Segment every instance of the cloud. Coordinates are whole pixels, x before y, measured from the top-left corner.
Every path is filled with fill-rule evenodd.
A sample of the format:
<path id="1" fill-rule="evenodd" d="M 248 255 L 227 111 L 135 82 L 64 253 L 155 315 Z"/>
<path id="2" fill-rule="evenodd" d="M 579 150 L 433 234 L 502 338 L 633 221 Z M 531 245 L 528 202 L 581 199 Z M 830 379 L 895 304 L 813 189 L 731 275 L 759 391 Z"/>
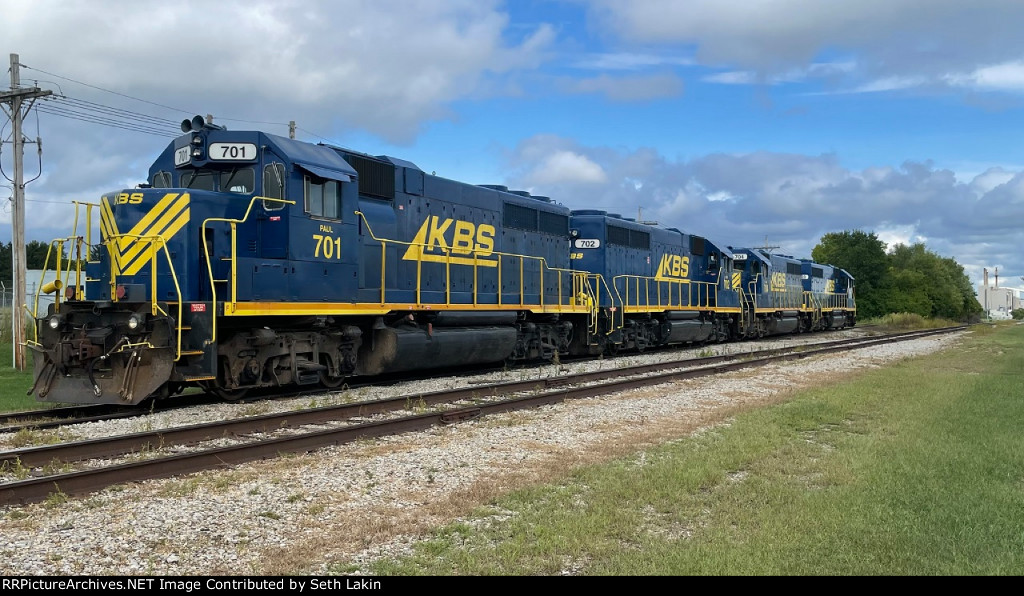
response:
<path id="1" fill-rule="evenodd" d="M 615 102 L 643 101 L 647 100 L 682 96 L 683 88 L 683 81 L 673 73 L 662 73 L 644 76 L 614 77 L 607 75 L 602 75 L 593 78 L 577 79 L 560 79 L 558 86 L 559 90 L 568 94 L 600 94 Z"/>
<path id="2" fill-rule="evenodd" d="M 781 252 L 807 258 L 824 233 L 858 229 L 874 231 L 887 243 L 922 241 L 943 256 L 956 257 L 972 275 L 992 261 L 1024 276 L 1024 258 L 1016 248 L 1024 244 L 1024 173 L 995 167 L 968 181 L 958 180 L 954 173 L 927 162 L 906 161 L 898 166 L 877 166 L 855 171 L 842 166 L 835 154 L 809 155 L 769 152 L 738 154 L 712 154 L 685 160 L 672 160 L 649 148 L 632 150 L 585 146 L 567 139 L 545 134 L 523 141 L 508 155 L 509 165 L 516 173 L 508 182 L 510 186 L 530 185 L 533 192 L 546 195 L 574 209 L 593 208 L 626 214 L 642 207 L 643 217 L 733 246 L 781 245 Z M 602 171 L 605 180 L 599 185 L 587 177 L 540 175 L 552 171 Z M 573 169 L 568 164 L 586 164 L 585 168 Z M 564 170 L 551 167 L 563 163 Z"/>
<path id="3" fill-rule="evenodd" d="M 946 81 L 953 85 L 972 87 L 980 89 L 997 90 L 1007 90 L 1020 91 L 1024 90 L 1024 60 L 1015 60 L 1008 62 L 987 66 L 979 68 L 968 74 L 951 74 L 946 76 Z"/>
<path id="4" fill-rule="evenodd" d="M 185 114 L 211 112 L 280 122 L 294 119 L 309 130 L 363 129 L 397 142 L 409 141 L 425 122 L 450 117 L 447 103 L 488 88 L 492 78 L 540 65 L 554 34 L 550 26 L 541 25 L 517 40 L 506 41 L 508 18 L 495 0 L 312 1 L 282 0 L 166 3 L 151 1 L 104 3 L 71 3 L 43 0 L 33 4 L 33 10 L 7 10 L 20 2 L 4 0 L 0 38 L 21 49 L 21 62 L 53 73 L 75 73 L 73 78 L 140 97 L 158 97 L 163 105 L 181 106 Z M 22 77 L 53 78 L 27 69 Z M 41 40 L 61 39 L 60 45 Z M 237 98 L 249 98 L 241 106 Z"/>
<path id="5" fill-rule="evenodd" d="M 625 70 L 639 70 L 670 65 L 679 65 L 686 66 L 694 64 L 694 60 L 690 57 L 671 54 L 658 54 L 621 52 L 619 53 L 603 53 L 587 55 L 575 61 L 571 66 L 581 69 L 606 71 Z"/>
<path id="6" fill-rule="evenodd" d="M 929 85 L 969 84 L 977 88 L 1022 88 L 1020 56 L 1024 55 L 1024 37 L 1019 35 L 1019 23 L 1024 22 L 1024 4 L 1015 0 L 978 0 L 966 6 L 961 0 L 862 0 L 858 2 L 822 2 L 818 0 L 777 0 L 739 3 L 710 0 L 638 0 L 626 3 L 615 0 L 597 0 L 589 5 L 591 21 L 605 34 L 627 43 L 657 48 L 680 48 L 691 52 L 698 64 L 738 69 L 738 73 L 717 75 L 724 82 L 754 80 L 767 82 L 826 57 L 842 56 L 858 66 L 847 73 L 847 87 L 861 87 L 865 90 L 898 89 L 909 83 L 922 82 Z M 747 71 L 758 74 L 754 77 L 738 74 Z"/>
<path id="7" fill-rule="evenodd" d="M 66 235 L 71 226 L 70 199 L 95 200 L 101 193 L 139 183 L 165 142 L 180 133 L 177 123 L 196 114 L 214 114 L 215 122 L 233 128 L 258 128 L 284 136 L 288 120 L 296 120 L 301 138 L 343 138 L 359 131 L 398 145 L 411 143 L 430 123 L 455 119 L 452 104 L 462 99 L 516 92 L 515 77 L 531 73 L 548 59 L 555 33 L 546 23 L 513 30 L 499 0 L 244 0 L 159 2 L 154 0 L 87 2 L 0 0 L 0 37 L 7 49 L 20 55 L 22 81 L 82 100 L 113 107 L 106 128 L 55 114 L 74 115 L 67 106 L 48 101 L 27 123 L 34 137 L 38 115 L 44 175 L 29 186 L 28 233 L 44 225 L 66 226 L 59 235 Z M 165 138 L 116 129 L 134 122 L 138 112 L 164 119 Z M 31 174 L 36 166 L 34 156 L 27 154 L 26 173 Z M 0 221 L 9 221 L 10 214 L 0 211 Z M 10 152 L 1 157 L 9 170 Z"/>
<path id="8" fill-rule="evenodd" d="M 528 186 L 533 187 L 547 185 L 570 184 L 588 185 L 604 183 L 607 179 L 602 167 L 581 154 L 563 150 L 552 153 L 546 156 L 534 166 L 524 179 Z"/>

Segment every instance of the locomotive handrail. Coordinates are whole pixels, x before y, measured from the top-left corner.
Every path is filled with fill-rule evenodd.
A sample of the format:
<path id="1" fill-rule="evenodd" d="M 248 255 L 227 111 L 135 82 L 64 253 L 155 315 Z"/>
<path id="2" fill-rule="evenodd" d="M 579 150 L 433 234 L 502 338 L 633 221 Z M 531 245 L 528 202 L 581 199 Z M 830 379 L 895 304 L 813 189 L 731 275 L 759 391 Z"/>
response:
<path id="1" fill-rule="evenodd" d="M 631 306 L 629 299 L 629 285 L 628 280 L 634 280 L 635 293 L 637 300 L 635 306 L 640 307 L 639 297 L 640 293 L 640 280 L 644 281 L 644 290 L 646 301 L 646 306 L 669 307 L 710 307 L 711 288 L 717 289 L 718 282 L 695 281 L 687 279 L 672 280 L 658 279 L 656 277 L 627 274 L 612 277 L 612 283 L 619 300 L 627 307 Z M 663 305 L 661 301 L 661 292 L 662 284 L 669 289 L 668 302 Z M 656 285 L 657 303 L 652 305 L 650 297 L 651 281 Z M 672 301 L 672 287 L 678 287 L 678 304 Z M 683 294 L 682 285 L 688 286 L 687 297 L 688 304 L 682 304 Z M 623 286 L 626 295 L 624 299 L 619 291 L 619 280 L 623 280 Z M 697 290 L 696 295 L 697 300 L 694 304 L 694 286 Z"/>
<path id="2" fill-rule="evenodd" d="M 217 303 L 216 281 L 213 274 L 212 263 L 206 233 L 205 234 L 207 223 L 214 222 L 230 223 L 231 229 L 231 299 L 229 303 L 233 312 L 237 296 L 237 288 L 236 284 L 237 274 L 236 239 L 237 241 L 236 228 L 237 224 L 243 223 L 247 220 L 256 201 L 268 201 L 292 205 L 296 203 L 295 201 L 270 197 L 254 196 L 251 200 L 245 212 L 241 218 L 227 218 L 213 217 L 205 219 L 201 226 L 200 234 L 202 239 L 205 257 L 210 281 L 211 299 L 214 311 L 212 318 L 211 337 L 206 345 L 216 343 L 217 321 L 216 311 Z M 225 304 L 225 309 L 229 308 Z"/>
<path id="3" fill-rule="evenodd" d="M 576 296 L 570 296 L 567 301 L 562 293 L 562 273 L 568 274 L 572 280 L 579 280 L 581 288 L 590 286 L 582 282 L 595 275 L 587 272 L 549 266 L 546 257 L 542 257 L 497 251 L 488 252 L 499 257 L 496 262 L 497 276 L 497 305 L 502 305 L 502 257 L 519 258 L 519 306 L 527 306 L 525 299 L 525 275 L 524 260 L 536 261 L 539 265 L 538 275 L 540 287 L 538 292 L 539 306 L 544 306 L 544 294 L 543 277 L 545 269 L 557 273 L 558 307 L 575 306 Z M 375 235 L 369 222 L 363 212 L 357 210 L 353 212 L 360 217 L 370 238 L 381 244 L 380 299 L 381 306 L 386 304 L 386 280 L 387 244 L 421 248 L 433 248 L 429 243 L 404 241 L 379 237 Z M 446 303 L 451 306 L 451 272 L 450 268 L 453 248 L 437 246 L 445 253 L 445 287 Z M 416 257 L 416 303 L 422 304 L 422 251 Z M 479 268 L 478 252 L 473 250 L 473 269 L 474 273 L 473 296 L 473 306 L 478 305 L 479 295 L 477 276 Z M 596 312 L 596 301 L 590 307 L 591 312 Z"/>
<path id="4" fill-rule="evenodd" d="M 75 215 L 72 234 L 72 237 L 77 238 L 76 248 L 75 295 L 76 299 L 83 300 L 85 292 L 84 287 L 81 282 L 81 268 L 82 258 L 81 251 L 83 238 L 77 234 L 77 230 L 79 218 L 79 208 L 82 204 L 86 206 L 86 232 L 84 243 L 87 248 L 87 254 L 84 256 L 87 262 L 90 256 L 88 253 L 91 249 L 92 243 L 92 207 L 100 207 L 99 203 L 72 201 L 75 206 Z M 67 287 L 70 273 L 70 267 L 65 276 L 64 286 Z"/>
<path id="5" fill-rule="evenodd" d="M 50 259 L 54 246 L 57 245 L 57 262 L 55 270 L 54 301 L 54 311 L 58 313 L 62 296 L 60 283 L 63 246 L 68 242 L 75 241 L 77 256 L 75 260 L 75 298 L 79 300 L 84 299 L 84 291 L 81 281 L 81 247 L 84 239 L 76 233 L 79 219 L 79 208 L 82 204 L 87 206 L 87 220 L 85 245 L 91 247 L 91 211 L 93 206 L 98 208 L 99 204 L 79 201 L 71 201 L 75 206 L 75 212 L 72 235 L 68 237 L 55 239 L 50 242 L 34 298 L 33 309 L 29 310 L 27 305 L 21 305 L 33 319 L 38 318 L 40 292 L 43 292 L 45 276 L 49 266 Z M 71 252 L 69 249 L 68 266 L 64 274 L 63 287 L 67 287 L 71 270 Z M 33 326 L 33 339 L 30 343 L 38 345 L 38 326 Z"/>
<path id="6" fill-rule="evenodd" d="M 111 250 L 110 244 L 116 244 L 120 239 L 131 238 L 141 242 L 148 242 L 148 260 L 150 264 L 151 286 L 150 299 L 152 316 L 156 316 L 160 310 L 164 315 L 168 314 L 159 306 L 157 298 L 157 254 L 161 248 L 168 264 L 168 268 L 174 285 L 177 298 L 177 311 L 176 326 L 177 330 L 175 362 L 181 359 L 182 311 L 183 313 L 182 296 L 178 279 L 167 245 L 167 239 L 161 235 L 142 235 L 125 233 L 127 234 L 107 234 L 103 241 L 109 254 L 113 254 Z M 112 257 L 110 261 L 110 273 L 111 301 L 118 302 L 116 290 L 117 282 L 117 264 Z M 119 351 L 129 349 L 127 345 L 123 345 Z"/>

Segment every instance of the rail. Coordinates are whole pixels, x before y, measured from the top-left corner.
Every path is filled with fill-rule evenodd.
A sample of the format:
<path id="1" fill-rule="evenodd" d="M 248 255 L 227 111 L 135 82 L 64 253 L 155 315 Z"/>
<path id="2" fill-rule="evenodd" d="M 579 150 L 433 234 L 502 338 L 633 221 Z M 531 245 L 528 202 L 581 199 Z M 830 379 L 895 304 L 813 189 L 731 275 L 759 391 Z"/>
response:
<path id="1" fill-rule="evenodd" d="M 55 239 L 50 241 L 34 298 L 33 307 L 30 311 L 27 305 L 21 305 L 33 319 L 38 319 L 40 293 L 54 293 L 54 312 L 59 312 L 62 296 L 61 289 L 68 287 L 72 267 L 75 272 L 74 299 L 84 300 L 84 286 L 81 282 L 82 268 L 82 249 L 83 243 L 87 250 L 91 247 L 92 233 L 92 207 L 99 207 L 98 203 L 71 201 L 75 206 L 72 234 L 68 237 Z M 54 282 L 43 284 L 50 265 L 50 260 L 56 247 L 56 261 Z M 80 208 L 86 205 L 86 234 L 84 238 L 77 233 L 80 216 Z M 68 248 L 67 267 L 63 270 L 65 278 L 61 281 L 62 264 L 65 244 L 74 242 L 75 258 L 71 257 L 72 249 Z M 38 327 L 33 325 L 33 340 L 25 342 L 38 345 Z"/>
<path id="2" fill-rule="evenodd" d="M 652 307 L 675 310 L 697 310 L 717 307 L 717 290 L 718 282 L 697 282 L 690 280 L 665 280 L 654 277 L 633 275 L 620 275 L 612 278 L 614 288 L 626 310 Z M 656 301 L 652 301 L 652 286 Z M 662 301 L 663 293 L 667 294 L 666 299 Z M 619 287 L 623 287 L 623 292 L 619 292 Z M 631 295 L 630 290 L 631 285 L 633 290 Z M 662 291 L 667 289 L 667 293 Z"/>
<path id="3" fill-rule="evenodd" d="M 817 308 L 822 310 L 835 309 L 849 309 L 850 296 L 846 293 L 805 291 L 804 294 L 804 304 L 806 309 Z"/>
<path id="4" fill-rule="evenodd" d="M 117 280 L 119 265 L 118 260 L 114 256 L 118 245 L 125 244 L 121 241 L 126 239 L 136 243 L 145 243 L 140 251 L 147 251 L 146 260 L 150 266 L 150 294 L 151 313 L 154 317 L 161 312 L 164 316 L 170 315 L 160 307 L 157 298 L 157 271 L 158 255 L 162 249 L 175 290 L 177 308 L 175 362 L 181 359 L 182 313 L 183 309 L 180 285 L 173 261 L 167 246 L 167 239 L 161 235 L 107 234 L 103 239 L 103 243 L 110 256 L 110 294 L 112 302 L 118 302 L 117 289 Z M 146 342 L 139 344 L 133 344 L 127 341 L 118 351 L 124 351 L 142 345 L 154 347 Z M 145 262 L 138 268 L 140 269 L 145 266 Z"/>
<path id="5" fill-rule="evenodd" d="M 472 250 L 472 267 L 473 273 L 472 302 L 464 304 L 480 305 L 479 276 L 481 266 L 496 269 L 496 306 L 515 305 L 523 308 L 537 306 L 562 311 L 565 306 L 571 312 L 577 312 L 582 305 L 593 316 L 597 311 L 600 295 L 600 282 L 595 293 L 593 282 L 600 276 L 587 272 L 548 266 L 546 258 L 491 250 L 487 255 L 496 255 L 496 259 L 487 259 L 482 266 L 478 251 Z M 360 217 L 370 238 L 381 245 L 380 286 L 380 302 L 382 306 L 387 304 L 387 254 L 389 246 L 415 248 L 416 265 L 415 293 L 417 306 L 422 306 L 424 249 L 439 249 L 443 251 L 445 270 L 445 306 L 457 306 L 464 303 L 451 303 L 451 267 L 454 248 L 419 242 L 408 242 L 378 237 L 374 233 L 365 215 L 360 211 L 354 211 Z M 504 272 L 503 257 L 518 260 L 518 302 L 506 302 L 502 286 Z M 538 305 L 528 304 L 526 300 L 527 262 L 537 262 Z M 556 276 L 557 296 L 548 296 L 544 286 L 545 271 Z M 562 292 L 566 275 L 571 284 L 570 292 Z M 463 254 L 471 249 L 460 248 Z"/>
<path id="6" fill-rule="evenodd" d="M 216 343 L 217 323 L 216 309 L 217 301 L 216 283 L 226 281 L 214 279 L 213 267 L 206 232 L 207 224 L 213 222 L 229 223 L 231 232 L 230 259 L 231 274 L 230 279 L 231 301 L 226 301 L 225 310 L 230 309 L 233 313 L 237 299 L 237 224 L 245 222 L 250 215 L 253 207 L 257 201 L 271 202 L 294 205 L 296 201 L 260 196 L 253 196 L 245 212 L 241 218 L 228 218 L 212 217 L 204 220 L 200 230 L 210 283 L 211 295 L 214 312 L 211 328 L 211 336 L 206 345 Z"/>

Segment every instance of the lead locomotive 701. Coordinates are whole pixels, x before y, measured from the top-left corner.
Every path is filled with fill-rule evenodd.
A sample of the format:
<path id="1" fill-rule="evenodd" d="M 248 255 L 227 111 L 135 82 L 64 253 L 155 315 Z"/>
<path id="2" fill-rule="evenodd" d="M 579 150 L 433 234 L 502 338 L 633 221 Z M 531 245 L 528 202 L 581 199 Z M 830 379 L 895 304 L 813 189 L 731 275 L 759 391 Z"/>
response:
<path id="1" fill-rule="evenodd" d="M 48 263 L 57 269 L 58 281 L 45 289 L 57 295 L 45 314 L 37 314 L 36 337 L 27 343 L 34 354 L 35 380 L 31 390 L 44 402 L 132 404 L 197 386 L 235 400 L 251 389 L 290 385 L 339 386 L 347 377 L 510 360 L 550 360 L 559 355 L 579 355 L 842 327 L 855 324 L 854 280 L 841 269 L 753 250 L 724 247 L 705 238 L 595 210 L 572 211 L 548 198 L 495 185 L 471 185 L 427 174 L 410 162 L 251 131 L 229 131 L 194 118 L 153 163 L 146 185 L 106 194 L 87 213 L 98 216 L 102 242 L 95 246 L 76 234 L 53 241 Z M 88 259 L 63 259 L 64 255 L 89 255 Z"/>

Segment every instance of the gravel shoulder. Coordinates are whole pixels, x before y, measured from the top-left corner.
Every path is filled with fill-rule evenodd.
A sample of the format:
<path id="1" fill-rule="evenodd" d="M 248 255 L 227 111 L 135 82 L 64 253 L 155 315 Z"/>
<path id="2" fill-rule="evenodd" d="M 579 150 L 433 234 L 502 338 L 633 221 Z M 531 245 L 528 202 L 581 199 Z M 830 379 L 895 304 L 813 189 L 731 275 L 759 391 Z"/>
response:
<path id="1" fill-rule="evenodd" d="M 378 557 L 400 553 L 431 528 L 455 520 L 502 493 L 526 485 L 558 479 L 575 466 L 605 461 L 727 421 L 737 411 L 784 401 L 792 391 L 841 379 L 855 372 L 957 345 L 962 332 L 786 363 L 492 417 L 412 434 L 383 438 L 196 475 L 111 488 L 92 496 L 0 509 L 0 572 L 6 575 L 117 574 L 135 575 L 322 574 L 330 565 L 357 568 Z M 207 406 L 74 429 L 79 438 L 186 424 L 233 415 L 284 410 L 309 405 L 313 397 L 294 400 Z M 359 400 L 482 382 L 476 377 L 459 377 L 359 390 Z M 511 380 L 609 366 L 609 362 L 593 361 L 488 375 L 487 380 Z M 757 346 L 734 344 L 713 347 L 717 354 L 766 348 L 761 342 Z M 639 364 L 665 355 L 634 356 L 622 364 Z M 321 405 L 340 396 L 315 397 Z"/>

